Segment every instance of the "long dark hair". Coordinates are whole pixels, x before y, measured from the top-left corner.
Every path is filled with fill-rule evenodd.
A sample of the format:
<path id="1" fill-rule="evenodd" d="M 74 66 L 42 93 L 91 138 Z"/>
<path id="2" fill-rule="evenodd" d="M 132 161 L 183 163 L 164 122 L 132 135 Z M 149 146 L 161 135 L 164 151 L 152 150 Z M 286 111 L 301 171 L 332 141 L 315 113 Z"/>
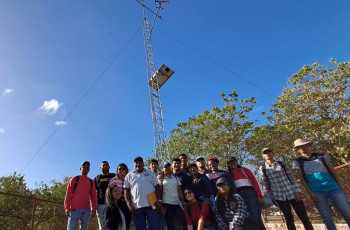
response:
<path id="1" fill-rule="evenodd" d="M 122 224 L 122 219 L 120 213 L 118 205 L 117 207 L 117 203 L 113 198 L 113 197 L 112 193 L 114 188 L 117 187 L 119 190 L 119 187 L 115 184 L 111 184 L 113 185 L 109 185 L 106 191 L 105 195 L 105 199 L 106 205 L 113 209 L 114 211 L 114 216 L 117 223 L 119 223 L 119 228 Z"/>
<path id="2" fill-rule="evenodd" d="M 225 199 L 223 194 L 218 193 L 215 199 L 216 207 L 218 212 L 221 216 L 225 216 L 225 206 L 224 201 Z M 233 187 L 229 185 L 230 188 L 227 201 L 229 209 L 231 210 L 235 210 L 236 209 L 236 205 L 237 201 L 235 197 L 235 191 L 234 187 Z"/>
<path id="3" fill-rule="evenodd" d="M 188 187 L 184 189 L 184 191 L 186 190 L 191 191 L 194 195 L 194 199 L 195 197 L 198 206 L 201 211 L 204 203 L 208 203 L 207 204 L 209 208 L 209 212 L 207 216 L 205 218 L 210 222 L 212 226 L 216 226 L 217 224 L 215 217 L 215 215 L 210 204 L 211 201 L 204 199 L 206 200 L 199 199 L 199 198 L 193 191 L 191 187 Z M 191 206 L 190 202 L 185 198 L 187 202 L 186 201 L 186 206 L 183 208 L 186 208 L 186 210 L 189 216 L 192 217 L 192 213 Z M 194 229 L 197 229 L 198 226 L 196 225 L 199 223 L 194 223 Z"/>

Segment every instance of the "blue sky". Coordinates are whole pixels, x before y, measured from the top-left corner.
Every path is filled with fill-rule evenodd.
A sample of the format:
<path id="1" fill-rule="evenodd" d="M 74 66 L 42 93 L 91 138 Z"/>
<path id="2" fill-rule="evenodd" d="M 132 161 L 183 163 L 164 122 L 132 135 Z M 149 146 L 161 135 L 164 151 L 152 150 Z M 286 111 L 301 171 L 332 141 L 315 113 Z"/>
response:
<path id="1" fill-rule="evenodd" d="M 153 135 L 147 83 L 143 37 L 141 28 L 143 18 L 141 6 L 134 0 L 103 1 L 81 0 L 74 1 L 62 0 L 52 1 L 36 0 L 30 1 L 2 0 L 0 7 L 0 176 L 23 171 L 29 186 L 41 181 L 47 182 L 51 180 L 79 174 L 79 166 L 85 159 L 91 162 L 90 177 L 100 173 L 99 165 L 102 160 L 109 160 L 113 173 L 118 163 L 126 162 L 131 168 L 134 156 L 140 155 L 146 158 L 152 155 Z M 299 70 L 303 65 L 318 62 L 325 64 L 334 56 L 339 62 L 349 60 L 350 2 L 345 0 L 333 1 L 279 1 L 275 0 L 267 1 L 172 1 L 160 12 L 164 20 L 157 20 L 152 36 L 156 69 L 164 63 L 176 72 L 161 90 L 162 102 L 167 135 L 179 122 L 221 103 L 220 93 L 236 90 L 242 99 L 255 95 L 257 103 L 251 117 L 266 122 L 260 113 L 268 110 L 282 91 L 289 76 Z M 153 10 L 155 5 L 153 0 L 144 1 Z"/>

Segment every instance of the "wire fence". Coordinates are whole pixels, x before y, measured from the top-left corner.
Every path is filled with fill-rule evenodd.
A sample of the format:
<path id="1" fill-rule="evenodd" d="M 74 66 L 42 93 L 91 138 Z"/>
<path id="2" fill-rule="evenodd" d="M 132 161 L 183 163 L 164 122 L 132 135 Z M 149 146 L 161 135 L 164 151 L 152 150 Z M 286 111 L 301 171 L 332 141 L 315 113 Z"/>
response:
<path id="1" fill-rule="evenodd" d="M 321 218 L 316 207 L 301 184 L 299 185 L 304 195 L 304 202 L 307 212 L 312 223 L 323 223 Z M 349 199 L 350 195 L 350 163 L 349 163 L 335 167 L 337 174 L 344 186 L 344 191 Z M 283 215 L 277 207 L 274 206 L 270 208 L 263 210 L 263 216 L 265 223 L 274 222 L 284 222 Z M 344 221 L 341 216 L 333 206 L 332 211 L 332 215 L 336 223 L 343 223 Z M 301 223 L 297 216 L 293 209 L 293 214 L 296 222 Z"/>
<path id="2" fill-rule="evenodd" d="M 67 229 L 67 218 L 64 211 L 63 202 L 59 202 L 40 199 L 33 196 L 26 196 L 1 192 L 0 193 L 0 230 L 63 230 Z M 90 219 L 89 230 L 98 229 L 97 219 L 95 218 Z"/>

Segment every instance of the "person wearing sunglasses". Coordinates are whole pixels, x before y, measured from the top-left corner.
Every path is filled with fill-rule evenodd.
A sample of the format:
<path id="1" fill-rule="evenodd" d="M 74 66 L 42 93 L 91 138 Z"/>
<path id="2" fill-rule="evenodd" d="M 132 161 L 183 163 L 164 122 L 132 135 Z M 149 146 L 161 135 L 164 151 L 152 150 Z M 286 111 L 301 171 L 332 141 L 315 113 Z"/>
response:
<path id="1" fill-rule="evenodd" d="M 211 210 L 209 206 L 208 202 L 198 199 L 191 188 L 189 187 L 190 188 L 185 188 L 184 193 L 185 199 L 187 203 L 184 207 L 184 211 L 187 224 L 187 229 L 190 230 L 217 230 L 216 225 L 215 215 Z"/>
<path id="2" fill-rule="evenodd" d="M 253 173 L 247 168 L 243 167 L 239 165 L 237 159 L 233 156 L 227 158 L 227 164 L 229 173 L 231 174 L 234 182 L 235 188 L 237 189 L 237 193 L 244 199 L 248 211 L 253 219 L 258 222 L 259 226 L 260 226 L 259 230 L 266 230 L 261 217 L 261 207 L 264 204 L 262 192 L 258 183 Z"/>
<path id="3" fill-rule="evenodd" d="M 104 230 L 126 230 L 126 223 L 124 215 L 122 211 L 118 206 L 118 202 L 121 197 L 122 193 L 122 191 L 117 184 L 112 184 L 107 188 L 105 196 L 106 206 L 104 209 L 103 215 L 104 223 L 105 223 Z"/>
<path id="4" fill-rule="evenodd" d="M 126 227 L 127 230 L 128 228 L 129 230 L 130 226 L 132 215 L 128 207 L 124 197 L 124 190 L 123 188 L 125 177 L 129 171 L 127 165 L 124 163 L 120 163 L 117 167 L 117 169 L 116 176 L 110 180 L 109 186 L 110 185 L 117 185 L 122 192 L 121 197 L 118 201 L 118 206 L 122 211 L 125 217 Z"/>
<path id="5" fill-rule="evenodd" d="M 216 217 L 219 229 L 222 230 L 257 230 L 259 229 L 258 225 L 249 215 L 246 204 L 241 196 L 235 193 L 234 187 L 232 187 L 232 183 L 225 178 L 221 177 L 216 182 L 218 193 L 215 199 L 216 205 Z"/>

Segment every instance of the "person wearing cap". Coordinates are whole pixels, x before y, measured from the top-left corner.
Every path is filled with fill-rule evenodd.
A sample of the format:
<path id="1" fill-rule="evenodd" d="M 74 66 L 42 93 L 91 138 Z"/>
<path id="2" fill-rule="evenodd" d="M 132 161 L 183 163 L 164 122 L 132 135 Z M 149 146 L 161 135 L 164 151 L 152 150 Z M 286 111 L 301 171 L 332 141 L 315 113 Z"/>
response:
<path id="1" fill-rule="evenodd" d="M 144 168 L 144 162 L 142 157 L 139 156 L 134 159 L 134 170 L 126 175 L 124 182 L 125 194 L 125 199 L 129 209 L 133 214 L 133 218 L 136 230 L 146 230 L 148 225 L 149 230 L 160 230 L 160 220 L 159 215 L 157 210 L 153 210 L 148 199 L 148 195 L 155 192 L 158 201 L 156 205 L 159 210 L 163 211 L 164 207 L 162 206 L 161 193 L 160 187 L 157 179 L 155 174 L 150 170 Z"/>
<path id="2" fill-rule="evenodd" d="M 328 230 L 337 230 L 332 217 L 331 208 L 328 202 L 331 202 L 345 220 L 350 228 L 350 204 L 344 192 L 344 188 L 335 171 L 331 161 L 327 154 L 313 153 L 311 149 L 314 142 L 304 139 L 298 139 L 294 141 L 294 149 L 302 155 L 293 161 L 293 169 L 297 170 L 298 175 L 309 196 L 314 202 Z"/>
<path id="3" fill-rule="evenodd" d="M 97 213 L 97 217 L 99 226 L 99 230 L 103 230 L 104 226 L 103 211 L 106 205 L 105 200 L 105 195 L 108 185 L 110 181 L 115 175 L 114 173 L 110 173 L 109 170 L 110 170 L 110 166 L 108 162 L 106 161 L 102 161 L 101 164 L 100 168 L 102 172 L 102 174 L 97 175 L 94 179 L 97 195 L 97 202 L 98 206 Z"/>
<path id="4" fill-rule="evenodd" d="M 259 230 L 257 223 L 249 217 L 249 214 L 247 210 L 247 207 L 243 199 L 240 195 L 236 194 L 234 189 L 231 185 L 230 181 L 225 178 L 220 177 L 216 182 L 218 193 L 215 199 L 216 207 L 216 211 L 215 213 L 217 221 L 218 227 L 221 230 L 229 230 L 227 229 L 234 230 Z"/>
<path id="5" fill-rule="evenodd" d="M 167 228 L 167 230 L 174 230 L 174 224 L 175 218 L 180 224 L 184 230 L 187 229 L 187 226 L 183 210 L 181 204 L 184 203 L 184 199 L 183 194 L 181 188 L 181 183 L 176 177 L 172 175 L 171 164 L 168 162 L 164 164 L 162 169 L 163 179 L 160 179 L 159 182 L 161 188 L 162 194 L 162 203 L 166 211 L 165 213 L 165 217 Z"/>
<path id="6" fill-rule="evenodd" d="M 150 166 L 149 164 L 149 168 L 154 174 L 155 172 L 155 174 L 157 177 L 159 173 L 158 169 L 159 171 L 159 165 L 158 160 L 154 159 L 151 159 Z"/>
<path id="7" fill-rule="evenodd" d="M 87 176 L 90 170 L 90 162 L 86 161 L 81 164 L 80 170 L 82 175 L 75 176 L 71 178 L 68 184 L 64 202 L 65 213 L 68 218 L 68 222 L 67 227 L 68 230 L 75 230 L 80 220 L 80 230 L 87 230 L 90 218 L 90 212 L 92 217 L 94 217 L 96 213 L 97 207 L 97 198 L 95 184 L 92 179 Z"/>
<path id="8" fill-rule="evenodd" d="M 199 174 L 197 165 L 195 162 L 191 162 L 188 167 L 189 168 L 189 172 L 191 176 L 191 182 L 190 186 L 192 187 L 192 190 L 198 198 L 202 200 L 206 199 L 210 199 L 210 198 L 212 195 L 211 183 L 206 175 Z"/>
<path id="9" fill-rule="evenodd" d="M 216 156 L 212 156 L 207 159 L 208 168 L 211 170 L 206 175 L 209 179 L 212 185 L 212 190 L 214 198 L 216 196 L 218 191 L 217 190 L 216 181 L 220 178 L 222 177 L 229 181 L 231 185 L 232 186 L 234 187 L 232 176 L 226 171 L 224 170 L 219 170 L 218 166 L 219 162 L 218 158 L 214 157 Z"/>
<path id="10" fill-rule="evenodd" d="M 247 168 L 243 167 L 239 165 L 237 159 L 232 156 L 227 158 L 227 162 L 228 170 L 232 177 L 234 182 L 235 188 L 237 189 L 237 193 L 244 199 L 246 206 L 247 204 L 247 209 L 253 219 L 258 222 L 260 230 L 264 230 L 266 229 L 263 223 L 261 216 L 261 206 L 264 204 L 262 192 L 258 183 L 253 173 Z"/>
<path id="11" fill-rule="evenodd" d="M 266 191 L 271 194 L 275 201 L 276 201 L 286 220 L 286 223 L 288 230 L 296 230 L 296 227 L 294 223 L 294 219 L 291 208 L 292 207 L 299 218 L 302 222 L 304 226 L 305 230 L 312 230 L 314 229 L 307 215 L 306 211 L 305 206 L 302 200 L 302 193 L 300 189 L 296 180 L 290 171 L 288 167 L 281 161 L 274 161 L 274 154 L 272 149 L 268 148 L 264 148 L 262 151 L 262 156 L 265 161 L 259 170 L 262 172 L 263 185 Z"/>
<path id="12" fill-rule="evenodd" d="M 199 157 L 196 159 L 196 163 L 198 167 L 198 172 L 201 174 L 206 174 L 210 172 L 211 171 L 207 169 L 206 166 L 205 159 L 203 157 Z"/>

